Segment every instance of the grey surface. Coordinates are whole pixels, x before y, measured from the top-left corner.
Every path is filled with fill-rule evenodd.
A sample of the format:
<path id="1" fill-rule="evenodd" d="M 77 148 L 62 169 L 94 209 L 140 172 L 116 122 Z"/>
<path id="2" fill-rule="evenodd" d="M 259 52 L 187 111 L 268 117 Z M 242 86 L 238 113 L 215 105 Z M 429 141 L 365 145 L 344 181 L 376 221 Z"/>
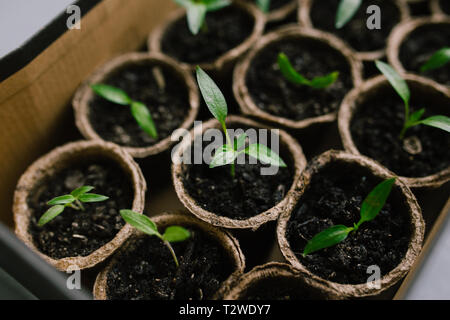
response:
<path id="1" fill-rule="evenodd" d="M 450 214 L 448 214 L 445 222 L 431 249 L 426 258 L 420 267 L 412 285 L 409 288 L 404 298 L 410 300 L 429 300 L 433 299 L 442 300 L 446 300 L 450 299 Z"/>
<path id="2" fill-rule="evenodd" d="M 0 0 L 0 58 L 19 47 L 50 22 L 55 17 L 59 14 L 66 11 L 67 6 L 76 1 L 72 0 Z"/>
<path id="3" fill-rule="evenodd" d="M 38 299 L 16 281 L 0 267 L 0 300 L 35 300 Z"/>

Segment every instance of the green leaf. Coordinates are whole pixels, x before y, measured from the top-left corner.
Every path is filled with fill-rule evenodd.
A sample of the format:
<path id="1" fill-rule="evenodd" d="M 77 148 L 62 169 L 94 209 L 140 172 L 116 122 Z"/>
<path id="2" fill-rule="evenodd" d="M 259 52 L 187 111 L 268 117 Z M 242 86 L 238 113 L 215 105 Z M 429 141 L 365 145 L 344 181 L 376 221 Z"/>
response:
<path id="1" fill-rule="evenodd" d="M 231 4 L 231 1 L 229 0 L 208 0 L 210 1 L 206 1 L 207 12 L 208 11 L 216 11 L 221 9 Z"/>
<path id="2" fill-rule="evenodd" d="M 151 116 L 151 114 L 147 107 L 142 103 L 138 102 L 132 102 L 131 107 L 131 112 L 136 121 L 141 128 L 149 135 L 153 138 L 156 139 L 158 138 L 157 130 L 153 120 Z"/>
<path id="3" fill-rule="evenodd" d="M 235 152 L 236 151 L 238 151 L 245 146 L 246 141 L 246 137 L 247 137 L 245 133 L 244 133 L 235 138 L 234 145 Z"/>
<path id="4" fill-rule="evenodd" d="M 103 84 L 94 84 L 90 86 L 96 94 L 109 101 L 118 104 L 123 105 L 127 105 L 131 104 L 132 101 L 130 97 L 122 90 L 118 88 L 109 85 Z"/>
<path id="5" fill-rule="evenodd" d="M 44 225 L 53 219 L 64 211 L 65 207 L 64 205 L 56 205 L 51 207 L 40 217 L 40 218 L 38 222 L 38 226 L 42 226 Z"/>
<path id="6" fill-rule="evenodd" d="M 105 201 L 105 200 L 109 199 L 109 197 L 97 194 L 90 193 L 87 193 L 80 195 L 78 199 L 82 202 L 84 203 L 97 202 Z"/>
<path id="7" fill-rule="evenodd" d="M 71 194 L 73 197 L 77 198 L 81 195 L 86 193 L 94 189 L 94 187 L 92 186 L 82 186 L 72 191 Z"/>
<path id="8" fill-rule="evenodd" d="M 450 48 L 448 47 L 444 47 L 436 52 L 420 69 L 420 72 L 425 72 L 425 71 L 437 69 L 445 65 L 450 62 Z"/>
<path id="9" fill-rule="evenodd" d="M 405 80 L 389 65 L 381 61 L 377 60 L 375 63 L 379 71 L 383 73 L 392 86 L 402 99 L 404 101 L 405 105 L 409 105 L 410 95 L 410 91 L 408 86 Z"/>
<path id="10" fill-rule="evenodd" d="M 335 23 L 335 27 L 338 29 L 342 28 L 347 22 L 351 20 L 353 16 L 354 16 L 360 7 L 362 2 L 362 0 L 341 0 L 336 15 Z"/>
<path id="11" fill-rule="evenodd" d="M 258 7 L 261 11 L 265 13 L 269 12 L 270 8 L 270 0 L 256 0 L 256 3 Z"/>
<path id="12" fill-rule="evenodd" d="M 263 163 L 266 164 L 270 164 L 274 166 L 282 167 L 286 167 L 286 165 L 282 159 L 274 152 L 262 144 L 252 144 L 245 149 L 245 153 L 257 159 Z"/>
<path id="13" fill-rule="evenodd" d="M 428 118 L 422 120 L 418 122 L 418 124 L 422 124 L 437 128 L 450 132 L 450 118 L 445 116 L 439 115 L 435 115 L 437 116 L 432 116 Z"/>
<path id="14" fill-rule="evenodd" d="M 58 196 L 47 202 L 48 205 L 62 205 L 71 203 L 76 200 L 74 196 L 72 195 L 64 195 L 62 196 Z"/>
<path id="15" fill-rule="evenodd" d="M 191 2 L 186 9 L 187 11 L 187 16 L 188 26 L 192 34 L 197 35 L 200 29 L 203 25 L 205 20 L 207 9 L 206 5 L 202 3 L 195 3 Z"/>
<path id="16" fill-rule="evenodd" d="M 377 185 L 369 194 L 365 199 L 362 204 L 360 212 L 361 218 L 357 225 L 359 227 L 360 224 L 364 222 L 373 220 L 378 214 L 381 210 L 385 204 L 388 197 L 397 178 L 392 178 L 384 181 Z"/>
<path id="17" fill-rule="evenodd" d="M 137 213 L 131 210 L 125 210 L 119 210 L 123 219 L 129 224 L 140 231 L 151 236 L 154 235 L 161 237 L 158 231 L 156 224 L 148 217 L 142 214 Z"/>
<path id="18" fill-rule="evenodd" d="M 322 231 L 314 236 L 307 244 L 304 249 L 303 256 L 305 256 L 316 251 L 333 246 L 345 240 L 350 232 L 354 230 L 352 227 L 348 227 L 344 225 L 336 225 Z"/>
<path id="19" fill-rule="evenodd" d="M 200 90 L 209 110 L 216 119 L 223 125 L 225 124 L 225 120 L 228 112 L 227 105 L 225 98 L 222 93 L 218 87 L 210 77 L 197 65 L 196 72 L 197 80 Z"/>
<path id="20" fill-rule="evenodd" d="M 237 155 L 237 153 L 227 144 L 217 149 L 213 158 L 210 163 L 210 168 L 213 168 L 226 165 L 231 163 L 236 159 Z"/>
<path id="21" fill-rule="evenodd" d="M 287 80 L 295 84 L 306 85 L 318 89 L 326 88 L 335 82 L 339 76 L 339 72 L 336 71 L 322 77 L 315 77 L 311 81 L 307 79 L 296 71 L 290 62 L 288 57 L 283 53 L 279 53 L 278 58 L 278 65 L 282 74 Z"/>
<path id="22" fill-rule="evenodd" d="M 186 229 L 180 226 L 169 226 L 165 231 L 163 235 L 162 236 L 163 240 L 167 241 L 171 243 L 176 242 L 181 242 L 189 238 L 190 236 L 190 232 Z"/>
<path id="23" fill-rule="evenodd" d="M 422 117 L 425 111 L 425 108 L 423 108 L 421 109 L 416 111 L 411 114 L 408 120 L 409 122 L 414 123 L 420 120 Z"/>

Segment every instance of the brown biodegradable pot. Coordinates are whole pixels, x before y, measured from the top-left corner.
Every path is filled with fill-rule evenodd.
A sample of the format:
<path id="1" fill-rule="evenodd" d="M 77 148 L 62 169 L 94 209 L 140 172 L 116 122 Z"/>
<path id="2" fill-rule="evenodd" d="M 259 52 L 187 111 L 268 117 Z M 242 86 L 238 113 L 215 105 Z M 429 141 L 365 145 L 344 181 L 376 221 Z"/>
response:
<path id="1" fill-rule="evenodd" d="M 197 115 L 199 107 L 199 95 L 197 86 L 191 74 L 179 66 L 177 62 L 168 57 L 158 53 L 140 53 L 135 52 L 122 55 L 108 62 L 92 74 L 78 89 L 75 94 L 72 102 L 75 114 L 75 118 L 76 124 L 81 133 L 86 139 L 99 140 L 104 140 L 93 128 L 89 115 L 91 111 L 90 104 L 95 95 L 90 85 L 94 83 L 101 83 L 120 70 L 129 66 L 140 65 L 162 65 L 172 70 L 184 83 L 188 98 L 185 118 L 179 128 L 189 129 L 192 125 Z M 151 145 L 143 147 L 137 147 L 121 146 L 135 158 L 141 158 L 160 153 L 168 149 L 173 143 L 170 135 L 165 138 Z"/>
<path id="2" fill-rule="evenodd" d="M 390 85 L 384 76 L 380 75 L 369 80 L 359 87 L 354 89 L 346 96 L 341 105 L 338 117 L 338 126 L 342 142 L 345 150 L 353 154 L 357 155 L 361 154 L 355 143 L 350 130 L 351 121 L 359 105 L 366 100 L 377 96 L 377 92 L 384 89 Z M 436 104 L 436 108 L 442 110 L 441 112 L 446 112 L 444 106 L 450 102 L 450 92 L 442 86 L 438 85 L 431 80 L 410 74 L 405 74 L 404 78 L 407 82 L 413 93 L 422 92 L 421 96 L 430 96 L 429 101 L 441 101 Z M 412 188 L 426 188 L 438 187 L 450 180 L 450 166 L 441 171 L 431 175 L 423 177 L 400 177 L 405 184 Z"/>
<path id="3" fill-rule="evenodd" d="M 229 290 L 231 283 L 242 274 L 245 268 L 245 258 L 240 248 L 238 241 L 228 232 L 212 226 L 190 216 L 182 214 L 173 214 L 165 213 L 151 219 L 163 230 L 167 227 L 173 225 L 178 225 L 186 227 L 194 227 L 200 229 L 220 244 L 229 257 L 234 272 L 223 282 L 217 292 L 214 294 L 213 299 L 220 299 L 225 291 Z M 93 289 L 94 299 L 99 300 L 108 300 L 107 287 L 108 275 L 111 269 L 117 262 L 119 256 L 128 250 L 132 240 L 138 237 L 147 237 L 139 231 L 134 231 L 134 234 L 117 253 L 108 264 L 97 276 Z"/>
<path id="4" fill-rule="evenodd" d="M 315 0 L 299 0 L 298 16 L 298 20 L 301 25 L 307 27 L 314 27 L 310 17 L 310 13 L 312 5 Z M 371 51 L 356 52 L 357 58 L 361 60 L 374 60 L 379 59 L 385 56 L 386 52 L 385 48 L 379 50 Z M 400 22 L 408 20 L 410 16 L 409 8 L 405 0 L 393 0 L 392 2 L 396 5 L 399 10 L 400 14 Z"/>
<path id="5" fill-rule="evenodd" d="M 394 28 L 390 35 L 388 42 L 387 53 L 388 61 L 398 72 L 403 73 L 409 72 L 412 73 L 416 73 L 412 70 L 405 70 L 404 66 L 400 60 L 400 53 L 402 45 L 407 38 L 415 31 L 423 27 L 445 25 L 450 26 L 450 18 L 446 16 L 439 15 L 435 15 L 430 17 L 417 18 L 403 23 Z"/>
<path id="6" fill-rule="evenodd" d="M 358 155 L 353 155 L 341 151 L 331 150 L 322 154 L 309 163 L 307 167 L 302 174 L 299 184 L 298 192 L 295 197 L 291 198 L 291 202 L 288 209 L 281 215 L 278 221 L 277 234 L 279 246 L 284 257 L 297 269 L 303 272 L 313 280 L 320 281 L 328 288 L 333 290 L 338 293 L 340 298 L 357 298 L 377 295 L 394 285 L 406 275 L 420 253 L 424 236 L 425 229 L 425 225 L 422 217 L 421 210 L 415 197 L 409 188 L 398 179 L 395 184 L 400 191 L 399 195 L 405 199 L 408 210 L 408 214 L 411 220 L 411 238 L 405 255 L 399 264 L 392 270 L 380 278 L 380 289 L 374 288 L 370 288 L 366 283 L 358 284 L 343 284 L 323 279 L 315 274 L 304 266 L 298 259 L 293 251 L 286 237 L 287 226 L 292 212 L 296 205 L 302 201 L 302 196 L 309 184 L 313 175 L 321 171 L 327 164 L 335 162 L 343 162 L 368 169 L 374 176 L 385 179 L 395 176 L 391 172 L 374 161 L 368 158 Z M 316 286 L 316 282 L 312 281 L 311 284 Z"/>
<path id="7" fill-rule="evenodd" d="M 216 226 L 232 229 L 250 229 L 255 230 L 267 222 L 276 220 L 287 204 L 293 193 L 301 172 L 306 165 L 306 159 L 300 146 L 292 137 L 283 130 L 279 130 L 280 144 L 280 152 L 286 151 L 290 158 L 287 162 L 292 163 L 294 173 L 293 182 L 291 187 L 284 197 L 278 204 L 267 210 L 249 218 L 241 220 L 228 218 L 206 210 L 191 197 L 184 186 L 183 179 L 186 173 L 187 165 L 181 164 L 173 163 L 172 168 L 172 177 L 175 189 L 178 197 L 187 209 L 197 217 L 204 221 Z M 191 140 L 186 139 L 178 149 L 175 154 L 176 157 L 181 157 L 185 150 L 190 148 L 195 138 L 202 134 L 208 129 L 212 128 L 221 130 L 221 125 L 217 120 L 212 119 L 203 124 L 202 133 L 192 130 L 190 134 Z M 226 121 L 227 127 L 233 126 L 238 127 L 262 128 L 269 129 L 271 128 L 245 118 L 237 116 L 229 116 Z"/>
<path id="8" fill-rule="evenodd" d="M 292 129 L 302 129 L 314 124 L 332 122 L 336 120 L 337 112 L 335 112 L 312 118 L 303 119 L 297 121 L 286 118 L 273 115 L 259 108 L 251 97 L 246 83 L 246 79 L 252 60 L 262 51 L 269 46 L 284 39 L 301 38 L 311 39 L 322 42 L 331 48 L 340 52 L 348 62 L 351 69 L 353 84 L 356 87 L 362 83 L 362 63 L 356 59 L 353 51 L 339 39 L 328 33 L 313 29 L 303 28 L 293 25 L 279 29 L 264 36 L 252 49 L 243 60 L 239 62 L 234 71 L 233 78 L 233 92 L 242 112 L 255 117 L 263 121 L 268 121 Z"/>
<path id="9" fill-rule="evenodd" d="M 295 269 L 290 264 L 275 262 L 271 262 L 260 266 L 257 266 L 247 273 L 243 274 L 237 281 L 236 285 L 231 288 L 223 297 L 224 300 L 251 300 L 256 296 L 260 300 L 284 299 L 295 300 L 320 300 L 339 299 L 337 292 L 325 285 L 325 282 L 311 279 L 305 276 L 305 274 Z M 276 297 L 272 296 L 279 293 L 285 296 Z M 262 292 L 262 297 L 257 295 Z M 310 284 L 314 281 L 314 285 Z"/>
<path id="10" fill-rule="evenodd" d="M 266 15 L 266 19 L 267 23 L 278 22 L 280 22 L 287 18 L 296 11 L 298 5 L 297 0 L 291 0 L 291 1 L 280 7 L 276 9 L 270 10 Z M 246 0 L 249 1 L 254 1 L 252 0 Z"/>
<path id="11" fill-rule="evenodd" d="M 211 61 L 207 61 L 191 64 L 181 61 L 177 62 L 182 66 L 194 72 L 196 66 L 198 65 L 206 71 L 212 71 L 218 75 L 223 74 L 230 70 L 238 59 L 260 38 L 264 30 L 266 19 L 263 13 L 254 5 L 238 0 L 233 0 L 232 6 L 234 6 L 245 12 L 254 19 L 253 29 L 249 37 L 245 39 L 242 43 Z M 186 19 L 186 13 L 184 9 L 179 9 L 166 19 L 166 22 L 155 29 L 150 35 L 148 39 L 148 47 L 151 52 L 163 52 L 162 45 L 162 41 L 167 31 L 171 26 L 174 23 L 180 19 Z"/>
<path id="12" fill-rule="evenodd" d="M 46 179 L 67 168 L 78 161 L 84 161 L 88 159 L 107 159 L 119 165 L 124 171 L 133 185 L 134 195 L 132 210 L 142 212 L 144 208 L 146 185 L 143 175 L 138 165 L 133 161 L 132 157 L 117 145 L 100 141 L 81 141 L 67 144 L 55 149 L 32 164 L 21 177 L 16 188 L 13 207 L 16 235 L 29 247 L 49 263 L 58 269 L 64 271 L 73 266 L 83 269 L 92 267 L 103 261 L 119 248 L 122 244 L 132 233 L 132 228 L 128 225 L 124 225 L 111 241 L 86 256 L 78 256 L 54 259 L 39 251 L 35 245 L 29 230 L 30 218 L 33 213 L 28 204 L 27 200 Z"/>
<path id="13" fill-rule="evenodd" d="M 436 15 L 446 15 L 450 14 L 450 11 L 446 12 L 444 10 L 441 6 L 441 3 L 446 0 L 429 0 L 430 4 L 431 12 Z"/>

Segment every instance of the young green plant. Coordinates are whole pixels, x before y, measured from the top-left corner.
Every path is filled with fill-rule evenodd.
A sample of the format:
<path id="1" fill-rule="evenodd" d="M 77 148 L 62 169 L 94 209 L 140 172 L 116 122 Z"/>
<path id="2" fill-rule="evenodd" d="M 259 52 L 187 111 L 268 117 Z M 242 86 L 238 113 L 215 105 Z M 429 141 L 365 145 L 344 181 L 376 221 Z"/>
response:
<path id="1" fill-rule="evenodd" d="M 205 19 L 207 12 L 216 11 L 221 9 L 231 4 L 231 0 L 174 0 L 176 3 L 186 9 L 187 20 L 189 29 L 193 35 L 197 35 L 201 28 L 206 29 Z"/>
<path id="2" fill-rule="evenodd" d="M 362 3 L 362 0 L 341 0 L 338 7 L 335 20 L 335 26 L 337 29 L 341 29 L 343 27 L 351 20 L 356 13 L 360 7 Z"/>
<path id="3" fill-rule="evenodd" d="M 444 47 L 433 54 L 430 58 L 425 64 L 421 66 L 420 71 L 422 73 L 430 70 L 434 70 L 440 68 L 449 63 L 450 63 L 450 47 Z"/>
<path id="4" fill-rule="evenodd" d="M 306 245 L 303 252 L 303 257 L 309 254 L 335 245 L 345 240 L 351 232 L 358 230 L 362 223 L 373 220 L 383 208 L 395 182 L 396 178 L 392 178 L 384 181 L 377 185 L 369 194 L 362 203 L 360 211 L 360 220 L 351 227 L 343 225 L 336 225 L 328 228 L 315 235 Z"/>
<path id="5" fill-rule="evenodd" d="M 235 173 L 235 160 L 239 155 L 244 153 L 258 160 L 264 164 L 269 164 L 273 166 L 286 167 L 284 161 L 274 152 L 265 145 L 255 143 L 245 147 L 246 143 L 246 134 L 244 133 L 235 138 L 231 139 L 226 126 L 226 119 L 228 112 L 227 104 L 224 96 L 216 84 L 201 68 L 197 66 L 196 71 L 197 80 L 200 90 L 209 110 L 212 114 L 220 123 L 226 139 L 226 143 L 217 149 L 213 158 L 210 163 L 210 168 L 231 164 L 231 175 L 234 179 Z"/>
<path id="6" fill-rule="evenodd" d="M 69 194 L 56 197 L 46 203 L 51 206 L 40 218 L 38 222 L 38 226 L 42 226 L 49 222 L 64 211 L 66 207 L 69 207 L 76 210 L 80 210 L 84 211 L 85 209 L 82 203 L 86 203 L 99 202 L 109 199 L 109 197 L 97 194 L 87 193 L 95 188 L 91 186 L 82 186 L 72 191 L 70 194 Z"/>
<path id="7" fill-rule="evenodd" d="M 423 108 L 412 113 L 410 113 L 410 98 L 411 96 L 409 88 L 405 80 L 389 65 L 381 61 L 376 61 L 376 66 L 381 73 L 382 72 L 394 89 L 404 102 L 404 122 L 403 127 L 400 133 L 399 138 L 403 141 L 406 131 L 410 128 L 422 124 L 429 126 L 434 127 L 450 132 L 450 118 L 442 115 L 431 116 L 425 119 L 421 119 L 426 109 Z"/>
<path id="8" fill-rule="evenodd" d="M 150 218 L 142 214 L 137 213 L 131 210 L 125 209 L 119 211 L 123 219 L 129 224 L 140 231 L 150 236 L 155 236 L 162 240 L 164 244 L 169 250 L 173 258 L 177 268 L 179 267 L 179 263 L 176 255 L 171 243 L 180 242 L 184 241 L 191 236 L 190 232 L 184 228 L 180 226 L 168 226 L 163 235 L 158 232 L 157 226 Z"/>
<path id="9" fill-rule="evenodd" d="M 158 137 L 158 133 L 150 112 L 146 105 L 144 103 L 132 100 L 127 93 L 120 89 L 116 87 L 104 84 L 94 84 L 90 86 L 94 92 L 101 97 L 110 102 L 125 106 L 129 106 L 132 115 L 136 121 L 139 126 L 150 136 L 155 139 L 159 138 Z"/>
<path id="10" fill-rule="evenodd" d="M 331 85 L 338 79 L 339 73 L 337 70 L 327 75 L 320 77 L 316 77 L 311 80 L 309 80 L 297 72 L 292 65 L 288 57 L 283 53 L 279 53 L 277 61 L 281 72 L 285 78 L 290 82 L 299 85 L 305 85 L 317 89 L 322 89 L 327 87 Z"/>
<path id="11" fill-rule="evenodd" d="M 256 0 L 256 4 L 261 11 L 265 13 L 268 13 L 270 9 L 270 6 L 271 0 Z"/>

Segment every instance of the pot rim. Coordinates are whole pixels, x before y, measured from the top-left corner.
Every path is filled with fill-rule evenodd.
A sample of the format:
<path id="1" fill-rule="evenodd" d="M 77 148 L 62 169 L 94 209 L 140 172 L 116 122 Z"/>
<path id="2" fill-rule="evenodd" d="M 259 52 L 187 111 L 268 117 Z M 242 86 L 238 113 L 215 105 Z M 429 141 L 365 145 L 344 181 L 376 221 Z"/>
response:
<path id="1" fill-rule="evenodd" d="M 240 300 L 247 290 L 257 284 L 260 280 L 275 277 L 290 278 L 297 283 L 305 287 L 305 289 L 311 288 L 314 290 L 320 290 L 321 294 L 327 299 L 331 299 L 335 300 L 339 299 L 338 293 L 325 285 L 320 281 L 313 280 L 306 276 L 306 274 L 296 269 L 290 264 L 278 262 L 270 262 L 263 265 L 256 266 L 253 269 L 246 273 L 241 275 L 234 286 L 224 295 L 223 300 Z M 310 284 L 315 281 L 314 285 Z"/>
<path id="2" fill-rule="evenodd" d="M 204 222 L 194 217 L 183 214 L 167 213 L 163 213 L 151 218 L 158 226 L 165 227 L 174 223 L 172 222 L 178 223 L 183 225 L 194 226 L 200 229 L 219 242 L 234 264 L 234 271 L 227 279 L 223 281 L 221 286 L 212 298 L 217 300 L 229 287 L 232 283 L 245 269 L 245 258 L 239 244 L 238 240 L 229 232 L 207 224 Z M 97 275 L 93 290 L 93 295 L 95 300 L 107 300 L 107 291 L 106 293 L 108 275 L 113 265 L 116 263 L 119 256 L 128 249 L 130 242 L 126 242 L 117 252 L 112 258 L 104 269 Z M 146 237 L 146 235 L 136 230 L 133 230 L 131 239 L 139 237 Z"/>
<path id="3" fill-rule="evenodd" d="M 64 168 L 71 164 L 74 155 L 85 157 L 87 155 L 102 156 L 120 165 L 129 177 L 134 189 L 134 197 L 132 207 L 132 211 L 143 212 L 145 200 L 146 183 L 141 170 L 129 154 L 113 143 L 97 141 L 78 141 L 69 143 L 54 149 L 47 154 L 43 156 L 30 165 L 20 179 L 15 190 L 13 207 L 15 226 L 15 232 L 18 238 L 24 242 L 27 246 L 47 262 L 59 270 L 64 271 L 75 266 L 81 270 L 93 267 L 103 261 L 119 248 L 126 239 L 130 236 L 132 229 L 129 225 L 124 225 L 113 239 L 86 256 L 78 256 L 55 259 L 43 253 L 35 246 L 32 235 L 29 233 L 28 229 L 32 212 L 27 203 L 28 196 L 41 181 L 54 173 L 55 167 L 62 162 L 59 169 Z"/>
<path id="4" fill-rule="evenodd" d="M 75 123 L 82 135 L 89 140 L 98 140 L 105 141 L 94 129 L 89 118 L 90 106 L 90 102 L 95 96 L 89 84 L 102 82 L 115 72 L 121 68 L 134 64 L 145 63 L 160 65 L 164 65 L 174 71 L 183 81 L 186 87 L 188 98 L 189 109 L 184 120 L 178 128 L 190 129 L 198 113 L 200 102 L 198 89 L 193 77 L 189 72 L 177 65 L 177 62 L 170 58 L 158 53 L 151 53 L 131 52 L 119 56 L 107 62 L 91 74 L 82 84 L 77 90 L 72 101 L 75 117 Z M 169 136 L 151 145 L 143 147 L 120 146 L 135 158 L 142 158 L 160 153 L 168 149 L 173 143 L 169 134 Z"/>
<path id="5" fill-rule="evenodd" d="M 237 46 L 229 50 L 217 58 L 213 62 L 193 63 L 188 63 L 180 61 L 176 62 L 187 70 L 193 72 L 198 64 L 204 71 L 222 71 L 228 65 L 239 58 L 260 38 L 263 33 L 266 21 L 266 17 L 255 5 L 244 2 L 240 0 L 233 0 L 231 5 L 237 7 L 253 17 L 254 21 L 253 29 L 250 35 L 241 43 Z M 147 40 L 148 47 L 150 52 L 158 52 L 165 55 L 161 46 L 162 40 L 166 32 L 173 23 L 186 15 L 185 9 L 179 8 L 169 15 L 165 22 L 154 29 L 150 34 Z"/>
<path id="6" fill-rule="evenodd" d="M 367 168 L 376 176 L 385 179 L 395 176 L 394 174 L 373 160 L 364 156 L 351 154 L 342 151 L 330 150 L 312 160 L 302 174 L 299 184 L 298 191 L 290 204 L 288 209 L 279 217 L 277 228 L 277 236 L 280 249 L 287 261 L 293 265 L 293 267 L 305 273 L 314 280 L 321 281 L 328 287 L 339 293 L 342 298 L 348 298 L 365 297 L 377 295 L 394 285 L 406 275 L 420 253 L 423 241 L 425 229 L 425 224 L 421 213 L 421 209 L 414 195 L 408 187 L 401 180 L 397 179 L 395 185 L 400 188 L 401 193 L 405 198 L 409 208 L 408 213 L 411 220 L 411 238 L 409 242 L 408 249 L 401 262 L 392 270 L 380 279 L 380 289 L 370 288 L 366 283 L 358 284 L 343 284 L 327 280 L 316 275 L 307 269 L 295 256 L 285 235 L 287 225 L 292 213 L 309 183 L 312 175 L 323 168 L 327 164 L 334 161 L 343 161 Z"/>
<path id="7" fill-rule="evenodd" d="M 387 80 L 383 75 L 379 75 L 368 80 L 361 86 L 350 91 L 344 99 L 340 107 L 338 118 L 338 128 L 344 148 L 346 151 L 356 155 L 362 155 L 355 144 L 350 131 L 350 125 L 354 111 L 356 110 L 357 106 L 354 102 L 357 98 L 372 90 L 376 90 L 380 87 L 388 84 Z M 450 180 L 450 167 L 434 174 L 423 177 L 399 177 L 405 184 L 412 188 L 423 188 L 438 187 L 446 182 Z M 411 74 L 404 74 L 403 76 L 406 81 L 415 83 L 421 86 L 429 88 L 436 91 L 450 99 L 450 92 L 442 86 L 435 83 L 434 81 Z"/>
<path id="8" fill-rule="evenodd" d="M 310 17 L 310 12 L 313 0 L 299 0 L 298 16 L 298 20 L 302 26 L 312 28 L 314 28 L 313 24 Z M 354 50 L 357 58 L 362 61 L 370 61 L 380 59 L 384 57 L 386 53 L 387 41 L 389 37 L 386 40 L 386 46 L 382 49 L 370 51 L 358 51 L 348 44 L 348 46 Z M 391 1 L 396 5 L 399 10 L 400 15 L 399 24 L 410 19 L 410 11 L 406 1 L 398 0 Z"/>
<path id="9" fill-rule="evenodd" d="M 296 11 L 298 6 L 298 0 L 291 0 L 291 1 L 282 6 L 277 9 L 271 11 L 267 14 L 266 15 L 266 22 L 270 23 L 274 22 L 278 22 L 283 20 L 287 18 L 288 16 Z"/>
<path id="10" fill-rule="evenodd" d="M 433 15 L 440 15 L 445 17 L 446 16 L 447 16 L 445 12 L 442 9 L 440 5 L 440 1 L 438 0 L 430 0 L 429 4 L 430 8 L 431 11 Z"/>
<path id="11" fill-rule="evenodd" d="M 284 38 L 305 38 L 310 39 L 324 43 L 341 54 L 347 61 L 349 65 L 354 88 L 358 86 L 362 83 L 362 63 L 356 59 L 353 51 L 342 41 L 336 37 L 328 33 L 319 30 L 300 27 L 296 25 L 289 25 L 269 33 L 259 40 L 250 52 L 237 65 L 233 74 L 233 83 L 232 87 L 234 96 L 238 103 L 241 110 L 244 114 L 254 116 L 262 120 L 277 124 L 287 128 L 298 129 L 302 129 L 314 124 L 332 122 L 336 120 L 338 111 L 315 117 L 298 120 L 293 120 L 283 117 L 273 115 L 257 107 L 250 94 L 246 82 L 246 77 L 252 61 L 262 50 Z"/>
<path id="12" fill-rule="evenodd" d="M 400 48 L 405 39 L 414 31 L 423 26 L 428 25 L 433 25 L 446 24 L 450 25 L 450 17 L 443 16 L 439 15 L 432 15 L 434 16 L 416 18 L 397 25 L 393 30 L 388 40 L 387 49 L 387 57 L 389 62 L 393 67 L 397 71 L 402 74 L 408 73 L 412 73 L 412 71 L 406 71 L 399 57 Z M 449 88 L 446 85 L 438 83 L 438 82 L 430 78 L 426 77 L 435 83 L 439 86 L 445 87 Z"/>
<path id="13" fill-rule="evenodd" d="M 172 163 L 172 178 L 176 193 L 179 199 L 190 212 L 198 218 L 206 222 L 215 226 L 231 229 L 250 229 L 255 230 L 267 222 L 276 220 L 292 196 L 301 173 L 306 165 L 306 160 L 301 147 L 289 134 L 282 130 L 278 129 L 278 133 L 283 148 L 289 152 L 293 161 L 293 167 L 295 168 L 292 186 L 280 202 L 267 210 L 249 218 L 243 220 L 233 219 L 223 216 L 221 216 L 202 208 L 188 193 L 184 186 L 182 179 L 183 173 L 183 164 Z M 175 151 L 174 155 L 179 159 L 185 150 L 190 147 L 193 140 L 196 136 L 203 134 L 204 131 L 211 128 L 221 129 L 220 123 L 216 119 L 212 119 L 203 124 L 202 132 L 197 132 L 194 128 L 190 133 L 190 138 L 181 143 L 179 148 Z M 239 116 L 228 116 L 226 122 L 228 125 L 235 124 L 258 128 L 274 129 L 273 128 Z"/>

